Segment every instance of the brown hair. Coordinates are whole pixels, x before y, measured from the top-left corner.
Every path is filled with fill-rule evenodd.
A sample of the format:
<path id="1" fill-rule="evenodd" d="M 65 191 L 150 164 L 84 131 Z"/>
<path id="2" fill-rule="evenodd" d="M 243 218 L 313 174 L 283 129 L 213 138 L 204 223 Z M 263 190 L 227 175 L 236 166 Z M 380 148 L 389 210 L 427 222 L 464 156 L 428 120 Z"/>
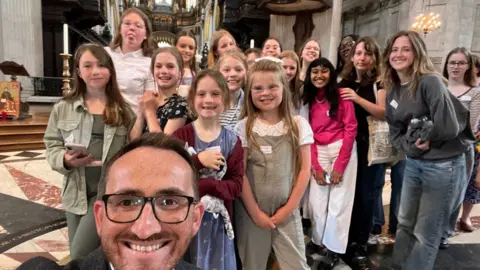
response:
<path id="1" fill-rule="evenodd" d="M 319 42 L 317 40 L 313 39 L 309 39 L 305 41 L 300 48 L 298 55 L 301 66 L 299 67 L 302 68 L 303 63 L 302 54 L 305 47 L 310 41 L 312 41 L 316 42 L 319 47 L 319 56 L 318 58 L 322 57 L 321 46 Z"/>
<path id="2" fill-rule="evenodd" d="M 467 86 L 474 87 L 476 86 L 476 77 L 474 69 L 474 65 L 472 55 L 468 49 L 464 47 L 457 47 L 448 53 L 444 66 L 443 72 L 443 76 L 448 79 L 449 77 L 447 67 L 449 59 L 453 54 L 458 53 L 462 53 L 466 58 L 468 62 L 468 68 L 465 73 L 464 76 L 464 82 Z"/>
<path id="3" fill-rule="evenodd" d="M 263 50 L 265 46 L 265 45 L 269 40 L 273 40 L 277 42 L 279 46 L 280 52 L 280 53 L 283 52 L 283 48 L 280 42 L 277 38 L 272 37 L 268 37 L 270 38 L 265 39 L 263 43 L 262 42 L 261 50 L 263 54 Z"/>
<path id="4" fill-rule="evenodd" d="M 245 49 L 244 54 L 247 58 L 248 56 L 248 55 L 253 53 L 257 55 L 257 57 L 261 57 L 261 50 L 257 48 L 250 48 L 246 50 Z"/>
<path id="5" fill-rule="evenodd" d="M 189 64 L 189 68 L 193 71 L 191 72 L 196 72 L 197 70 L 196 57 L 197 47 L 198 45 L 195 37 L 192 33 L 185 31 L 180 31 L 176 36 L 175 42 L 175 46 L 177 46 L 178 42 L 181 37 L 188 37 L 193 39 L 195 44 L 195 47 L 192 60 L 191 61 Z"/>
<path id="6" fill-rule="evenodd" d="M 249 148 L 254 147 L 260 150 L 260 146 L 253 136 L 253 127 L 254 121 L 261 111 L 254 105 L 252 97 L 252 89 L 253 82 L 257 77 L 254 73 L 273 73 L 281 84 L 283 97 L 279 107 L 280 116 L 284 122 L 284 126 L 288 130 L 287 135 L 290 138 L 294 160 L 294 173 L 297 174 L 300 167 L 298 155 L 296 154 L 299 144 L 299 129 L 293 117 L 295 114 L 292 107 L 291 95 L 288 86 L 286 75 L 281 64 L 267 59 L 263 59 L 255 63 L 249 70 L 247 84 L 245 91 L 245 104 L 240 119 L 246 118 L 246 137 L 248 142 Z"/>
<path id="7" fill-rule="evenodd" d="M 211 78 L 215 81 L 219 88 L 222 92 L 223 98 L 223 103 L 226 107 L 229 103 L 228 85 L 223 75 L 219 71 L 212 69 L 206 69 L 199 72 L 195 77 L 194 81 L 193 81 L 187 98 L 187 102 L 190 109 L 192 113 L 196 114 L 194 106 L 194 102 L 197 92 L 199 81 L 207 77 Z"/>
<path id="8" fill-rule="evenodd" d="M 112 59 L 102 46 L 95 44 L 83 44 L 76 50 L 74 58 L 74 65 L 75 65 L 73 78 L 74 78 L 72 91 L 67 94 L 63 99 L 67 101 L 73 101 L 78 99 L 86 94 L 87 88 L 84 80 L 80 78 L 79 69 L 80 58 L 85 52 L 89 52 L 98 60 L 99 64 L 106 68 L 110 71 L 110 78 L 105 87 L 105 93 L 107 97 L 107 103 L 103 115 L 105 124 L 112 126 L 130 126 L 132 119 L 129 113 L 130 109 L 124 100 L 120 92 L 117 82 L 115 68 Z"/>
<path id="9" fill-rule="evenodd" d="M 480 77 L 480 59 L 477 55 L 473 54 L 472 55 L 472 61 L 474 65 L 479 71 L 476 75 L 478 77 Z"/>
<path id="10" fill-rule="evenodd" d="M 219 58 L 219 56 L 217 52 L 218 50 L 218 44 L 221 38 L 225 36 L 227 36 L 232 39 L 232 40 L 236 45 L 236 42 L 233 36 L 227 31 L 223 29 L 214 32 L 211 40 L 210 49 L 208 57 L 208 67 L 213 68 Z"/>
<path id="11" fill-rule="evenodd" d="M 158 54 L 162 53 L 167 52 L 174 56 L 175 60 L 176 59 L 180 74 L 180 81 L 183 76 L 184 72 L 184 66 L 183 59 L 179 51 L 174 47 L 163 47 L 156 49 L 153 53 L 151 60 L 151 67 L 150 67 L 152 75 L 154 74 L 154 70 L 156 58 Z"/>
<path id="12" fill-rule="evenodd" d="M 117 48 L 122 46 L 122 42 L 121 29 L 123 22 L 124 18 L 131 13 L 135 13 L 141 17 L 145 25 L 146 35 L 146 39 L 141 43 L 142 51 L 143 55 L 148 57 L 151 56 L 153 51 L 157 47 L 151 35 L 152 33 L 152 26 L 147 16 L 139 8 L 131 7 L 123 12 L 117 29 L 116 34 L 109 46 L 112 51 L 116 50 Z"/>
<path id="13" fill-rule="evenodd" d="M 287 58 L 291 59 L 296 62 L 297 68 L 295 76 L 289 84 L 289 86 L 292 96 L 292 101 L 296 109 L 299 109 L 301 105 L 301 98 L 302 94 L 301 91 L 301 87 L 303 84 L 301 80 L 300 79 L 300 61 L 297 55 L 294 51 L 285 51 L 280 54 L 279 60 L 280 59 Z"/>
<path id="14" fill-rule="evenodd" d="M 351 59 L 354 57 L 356 48 L 360 43 L 364 43 L 364 47 L 367 52 L 371 54 L 373 65 L 372 69 L 361 75 L 360 82 L 361 85 L 367 85 L 376 82 L 381 74 L 382 57 L 380 52 L 380 48 L 378 44 L 374 38 L 370 37 L 363 37 L 358 40 L 350 50 L 347 62 L 342 71 L 340 75 L 341 78 L 351 81 L 355 81 L 357 78 L 357 73 L 353 62 Z"/>
<path id="15" fill-rule="evenodd" d="M 220 67 L 223 62 L 228 58 L 233 58 L 239 61 L 244 66 L 245 70 L 245 74 L 246 74 L 247 74 L 248 68 L 248 66 L 246 58 L 244 54 L 240 51 L 236 49 L 232 49 L 234 50 L 229 50 L 225 52 L 225 53 L 218 61 L 215 66 L 215 69 L 219 71 L 220 71 Z M 244 82 L 242 86 L 242 88 L 244 88 L 246 81 L 246 75 L 245 75 Z"/>
<path id="16" fill-rule="evenodd" d="M 414 31 L 400 31 L 390 39 L 386 48 L 383 54 L 384 70 L 383 69 L 381 81 L 384 87 L 387 91 L 394 87 L 399 87 L 401 83 L 397 73 L 390 64 L 389 57 L 392 52 L 393 46 L 396 40 L 400 37 L 407 37 L 411 44 L 414 55 L 414 62 L 409 68 L 409 72 L 412 78 L 412 81 L 408 88 L 411 97 L 415 96 L 416 90 L 421 76 L 430 74 L 437 75 L 442 78 L 443 78 L 436 70 L 427 53 L 426 45 L 418 33 Z"/>

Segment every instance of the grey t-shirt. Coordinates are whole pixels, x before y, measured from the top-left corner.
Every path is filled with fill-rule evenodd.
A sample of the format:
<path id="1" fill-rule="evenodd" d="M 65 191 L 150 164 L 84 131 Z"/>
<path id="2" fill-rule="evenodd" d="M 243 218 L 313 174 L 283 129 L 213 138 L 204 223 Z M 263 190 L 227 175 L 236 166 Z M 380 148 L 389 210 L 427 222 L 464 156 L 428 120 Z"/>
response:
<path id="1" fill-rule="evenodd" d="M 466 151 L 471 143 L 475 140 L 469 124 L 469 112 L 454 95 L 450 93 L 439 77 L 435 75 L 425 75 L 420 78 L 414 96 L 410 93 L 408 84 L 394 87 L 387 92 L 386 103 L 386 118 L 389 125 L 392 143 L 396 148 L 404 151 L 408 157 L 418 159 L 437 161 L 452 159 L 460 155 Z M 425 116 L 432 120 L 434 127 L 428 138 L 430 142 L 430 149 L 426 151 L 417 148 L 414 143 L 406 138 L 407 129 L 412 118 L 420 118 Z"/>

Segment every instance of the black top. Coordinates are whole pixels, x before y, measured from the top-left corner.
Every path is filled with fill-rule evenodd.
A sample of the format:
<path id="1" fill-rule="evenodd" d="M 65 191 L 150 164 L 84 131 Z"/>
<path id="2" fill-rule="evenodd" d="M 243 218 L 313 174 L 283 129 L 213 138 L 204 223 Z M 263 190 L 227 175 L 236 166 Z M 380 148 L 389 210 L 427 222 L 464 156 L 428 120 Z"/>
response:
<path id="1" fill-rule="evenodd" d="M 109 265 L 108 261 L 106 259 L 102 248 L 98 248 L 98 249 L 91 253 L 85 258 L 72 261 L 64 266 L 60 266 L 56 263 L 48 258 L 42 257 L 36 257 L 31 259 L 27 261 L 17 268 L 17 270 L 59 270 L 63 269 L 74 270 L 112 270 Z M 174 268 L 176 270 L 200 270 L 195 266 L 191 265 L 181 260 Z"/>
<path id="2" fill-rule="evenodd" d="M 177 94 L 174 94 L 170 97 L 169 97 L 166 103 L 158 107 L 156 112 L 157 120 L 163 131 L 169 119 L 188 118 L 187 103 L 186 99 L 182 97 Z M 145 121 L 144 132 L 149 132 L 147 124 Z"/>
<path id="3" fill-rule="evenodd" d="M 376 100 L 374 92 L 373 83 L 365 86 L 360 86 L 360 83 L 354 81 L 350 81 L 345 79 L 341 79 L 343 80 L 339 84 L 339 88 L 350 88 L 356 91 L 358 95 L 369 102 L 376 103 Z M 362 107 L 356 103 L 354 103 L 355 113 L 357 120 L 358 125 L 357 130 L 357 137 L 362 136 L 362 137 L 367 136 L 367 138 L 369 133 L 368 130 L 368 126 L 367 117 L 372 115 Z M 377 82 L 377 91 L 381 89 L 380 83 Z"/>

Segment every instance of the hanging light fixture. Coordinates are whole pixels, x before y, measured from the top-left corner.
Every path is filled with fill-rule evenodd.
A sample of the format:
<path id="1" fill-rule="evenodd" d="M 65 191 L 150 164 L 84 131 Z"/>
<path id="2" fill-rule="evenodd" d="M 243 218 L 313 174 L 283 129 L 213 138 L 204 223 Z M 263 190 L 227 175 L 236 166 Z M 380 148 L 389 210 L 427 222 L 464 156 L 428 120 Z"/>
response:
<path id="1" fill-rule="evenodd" d="M 415 23 L 412 24 L 411 29 L 415 31 L 423 33 L 425 37 L 428 33 L 429 33 L 439 29 L 441 26 L 440 15 L 432 12 L 430 12 L 430 13 L 418 15 L 415 19 Z M 422 8 L 425 8 L 424 4 Z M 429 3 L 428 7 L 429 5 L 430 7 L 430 1 Z"/>

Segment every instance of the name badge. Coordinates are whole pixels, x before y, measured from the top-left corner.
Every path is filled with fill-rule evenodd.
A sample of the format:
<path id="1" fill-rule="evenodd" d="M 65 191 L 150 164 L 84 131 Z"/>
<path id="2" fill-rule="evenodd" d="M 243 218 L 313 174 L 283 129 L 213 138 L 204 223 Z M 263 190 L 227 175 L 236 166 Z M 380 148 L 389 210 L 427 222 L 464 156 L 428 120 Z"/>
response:
<path id="1" fill-rule="evenodd" d="M 390 103 L 390 105 L 396 109 L 397 109 L 398 105 L 398 103 L 394 100 L 393 99 Z"/>
<path id="2" fill-rule="evenodd" d="M 465 96 L 461 96 L 460 99 L 462 101 L 471 101 L 472 99 L 472 97 L 467 95 L 463 95 Z"/>
<path id="3" fill-rule="evenodd" d="M 212 146 L 214 147 L 210 147 L 205 150 L 206 151 L 210 151 L 221 152 L 221 147 L 219 146 Z"/>
<path id="4" fill-rule="evenodd" d="M 272 146 L 260 146 L 260 149 L 262 153 L 267 154 L 272 154 Z"/>

